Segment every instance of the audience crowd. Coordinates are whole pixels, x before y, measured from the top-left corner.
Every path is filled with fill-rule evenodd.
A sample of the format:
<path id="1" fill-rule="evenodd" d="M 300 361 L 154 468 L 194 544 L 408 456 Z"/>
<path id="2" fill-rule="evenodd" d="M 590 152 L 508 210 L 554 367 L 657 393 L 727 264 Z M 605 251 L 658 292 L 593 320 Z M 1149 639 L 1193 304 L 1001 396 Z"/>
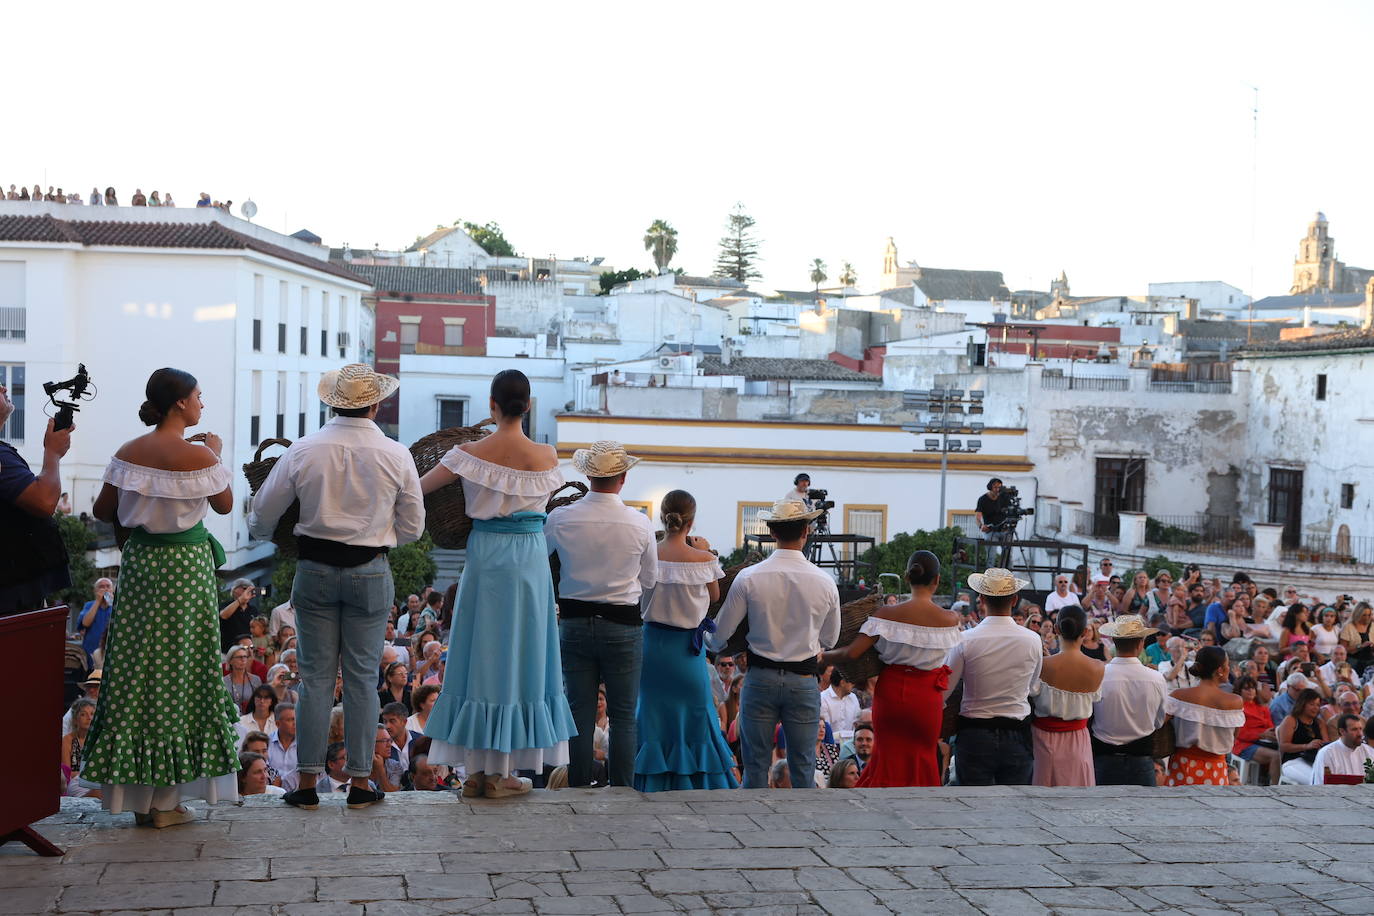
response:
<path id="1" fill-rule="evenodd" d="M 1068 647 L 1102 663 L 1117 657 L 1116 642 L 1099 632 L 1122 613 L 1137 611 L 1156 633 L 1143 642 L 1138 657 L 1142 665 L 1158 672 L 1168 693 L 1196 688 L 1204 681 L 1196 672 L 1200 649 L 1221 646 L 1229 663 L 1220 689 L 1241 698 L 1244 718 L 1229 747 L 1229 780 L 1263 784 L 1321 784 L 1332 757 L 1374 758 L 1374 662 L 1371 603 L 1343 595 L 1328 603 L 1291 586 L 1262 588 L 1240 571 L 1227 584 L 1190 566 L 1180 583 L 1167 571 L 1118 575 L 1107 557 L 1085 585 L 1083 574 L 1060 576 L 1044 601 L 1018 600 L 1010 619 L 1036 636 L 1046 659 Z M 220 615 L 225 685 L 242 715 L 237 729 L 241 743 L 240 792 L 279 794 L 295 787 L 296 632 L 294 611 L 289 601 L 265 609 L 251 580 L 234 581 Z M 376 682 L 381 708 L 370 780 L 382 791 L 442 790 L 462 785 L 462 767 L 429 766 L 424 728 L 443 681 L 455 588 L 444 593 L 429 587 L 392 607 Z M 858 781 L 881 739 L 873 727 L 872 703 L 878 677 L 856 685 L 828 665 L 817 679 L 822 719 L 816 735 L 815 787 L 848 788 Z M 71 794 L 99 794 L 80 785 L 81 749 L 100 687 L 101 637 L 108 623 L 114 583 L 101 578 L 90 601 L 73 617 L 74 635 L 95 668 L 63 721 L 63 786 Z M 740 765 L 740 697 L 749 655 L 714 656 L 711 687 L 721 731 Z M 326 791 L 345 791 L 342 706 L 336 706 L 330 729 Z M 598 697 L 594 739 L 593 785 L 606 785 L 610 725 L 603 686 Z M 776 727 L 769 787 L 791 788 L 782 726 Z M 952 606 L 966 632 L 978 626 L 985 616 L 969 592 L 959 592 Z M 1061 638 L 1057 617 L 1069 606 L 1085 611 L 1086 632 L 1072 641 Z M 959 739 L 940 741 L 942 780 L 956 780 L 950 761 Z M 567 785 L 565 766 L 532 775 L 537 785 Z M 1156 760 L 1158 784 L 1166 782 L 1165 762 Z M 342 703 L 342 675 L 336 683 L 336 702 Z"/>
<path id="2" fill-rule="evenodd" d="M 38 183 L 30 187 L 11 184 L 3 194 L 3 199 L 47 201 L 77 205 L 104 206 L 120 206 L 119 195 L 114 187 L 107 187 L 103 192 L 96 186 L 86 197 L 75 191 L 68 192 L 62 187 L 49 186 L 45 192 Z M 164 193 L 154 190 L 147 195 L 138 187 L 128 201 L 129 206 L 164 207 L 178 207 L 169 191 Z M 209 194 L 202 192 L 194 206 L 198 208 L 216 208 L 228 213 L 231 209 L 232 200 L 213 200 Z"/>

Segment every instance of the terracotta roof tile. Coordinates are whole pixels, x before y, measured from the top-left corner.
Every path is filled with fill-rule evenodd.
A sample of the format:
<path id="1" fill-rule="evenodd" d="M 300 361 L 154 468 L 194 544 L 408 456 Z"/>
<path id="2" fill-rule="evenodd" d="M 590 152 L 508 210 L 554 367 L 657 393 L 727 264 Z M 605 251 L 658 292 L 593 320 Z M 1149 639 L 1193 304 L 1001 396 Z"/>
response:
<path id="1" fill-rule="evenodd" d="M 345 280 L 367 284 L 366 280 L 342 266 L 258 239 L 217 223 L 153 223 L 110 221 L 60 220 L 48 215 L 35 216 L 0 216 L 0 241 L 70 243 L 91 246 L 251 250 L 326 273 Z"/>

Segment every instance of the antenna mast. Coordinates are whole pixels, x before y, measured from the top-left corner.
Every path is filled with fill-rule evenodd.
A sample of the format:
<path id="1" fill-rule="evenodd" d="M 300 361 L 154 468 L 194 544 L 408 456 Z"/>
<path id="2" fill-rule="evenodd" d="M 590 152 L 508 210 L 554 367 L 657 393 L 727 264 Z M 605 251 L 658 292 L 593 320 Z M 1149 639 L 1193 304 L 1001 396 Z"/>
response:
<path id="1" fill-rule="evenodd" d="M 1255 316 L 1254 312 L 1255 290 L 1255 251 L 1257 227 L 1257 186 L 1259 87 L 1251 86 L 1253 93 L 1252 118 L 1252 150 L 1251 217 L 1249 296 L 1247 331 L 1247 344 L 1251 342 Z"/>

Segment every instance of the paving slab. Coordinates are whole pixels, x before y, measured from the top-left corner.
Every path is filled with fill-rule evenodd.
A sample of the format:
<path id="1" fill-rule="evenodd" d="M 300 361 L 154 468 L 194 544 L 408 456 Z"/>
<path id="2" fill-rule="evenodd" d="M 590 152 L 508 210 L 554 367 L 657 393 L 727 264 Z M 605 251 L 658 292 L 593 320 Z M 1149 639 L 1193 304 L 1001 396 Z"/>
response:
<path id="1" fill-rule="evenodd" d="M 1355 787 L 1324 793 L 1311 787 L 1063 790 L 999 787 L 853 791 L 677 792 L 648 797 L 626 789 L 540 792 L 507 801 L 465 800 L 453 792 L 393 795 L 382 805 L 354 813 L 332 803 L 306 813 L 267 799 L 206 811 L 192 825 L 156 831 L 134 827 L 129 815 L 109 816 L 90 800 L 65 800 L 60 814 L 37 826 L 67 850 L 61 859 L 42 859 L 13 844 L 0 848 L 0 913 L 197 916 L 431 916 L 446 914 L 732 914 L 816 916 L 827 913 L 1078 914 L 1135 912 L 1285 914 L 1374 913 L 1374 790 Z M 1255 838 L 1289 851 L 1282 863 L 1258 861 Z"/>

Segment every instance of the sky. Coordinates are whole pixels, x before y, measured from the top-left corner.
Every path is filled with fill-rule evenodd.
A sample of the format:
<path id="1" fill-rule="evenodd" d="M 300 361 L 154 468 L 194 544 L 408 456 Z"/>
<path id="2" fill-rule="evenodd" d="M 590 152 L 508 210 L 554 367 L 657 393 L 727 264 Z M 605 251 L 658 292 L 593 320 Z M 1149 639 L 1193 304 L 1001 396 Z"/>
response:
<path id="1" fill-rule="evenodd" d="M 4 40 L 0 79 L 11 91 L 0 134 L 0 182 L 91 187 L 172 191 L 183 206 L 199 194 L 259 204 L 256 222 L 288 232 L 308 228 L 335 246 L 402 248 L 439 225 L 496 220 L 522 255 L 601 256 L 614 268 L 653 266 L 641 238 L 653 219 L 667 219 L 680 233 L 676 266 L 696 275 L 711 272 L 728 213 L 738 201 L 758 222 L 764 288 L 808 289 L 811 259 L 823 258 L 833 279 L 850 260 L 865 291 L 878 288 L 886 239 L 922 266 L 1001 270 L 1009 287 L 1044 289 L 1063 268 L 1076 295 L 1145 293 L 1148 282 L 1220 279 L 1262 296 L 1287 293 L 1298 241 L 1318 208 L 1326 212 L 1343 261 L 1374 268 L 1374 118 L 1369 113 L 1374 2 L 953 3 L 519 3 L 241 3 L 230 5 L 27 3 L 8 6 L 0 37 L 69 34 L 61 41 Z M 1260 89 L 1256 143 L 1253 87 Z"/>

